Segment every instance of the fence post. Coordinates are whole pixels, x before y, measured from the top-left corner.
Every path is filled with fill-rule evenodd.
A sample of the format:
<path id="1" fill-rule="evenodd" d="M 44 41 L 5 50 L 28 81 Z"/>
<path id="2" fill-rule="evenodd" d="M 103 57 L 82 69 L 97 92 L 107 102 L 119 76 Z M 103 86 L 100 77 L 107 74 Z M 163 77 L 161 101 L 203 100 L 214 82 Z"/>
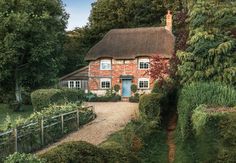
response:
<path id="1" fill-rule="evenodd" d="M 18 152 L 18 137 L 17 128 L 14 128 L 13 132 L 14 134 L 14 138 L 15 144 L 14 142 L 15 146 L 15 152 Z"/>
<path id="2" fill-rule="evenodd" d="M 42 117 L 41 122 L 41 143 L 43 147 L 44 144 L 44 119 Z"/>
<path id="3" fill-rule="evenodd" d="M 79 110 L 77 108 L 77 128 L 79 131 L 79 125 L 80 127 L 79 122 Z"/>
<path id="4" fill-rule="evenodd" d="M 61 124 L 62 134 L 64 134 L 64 115 L 62 113 L 61 118 Z"/>

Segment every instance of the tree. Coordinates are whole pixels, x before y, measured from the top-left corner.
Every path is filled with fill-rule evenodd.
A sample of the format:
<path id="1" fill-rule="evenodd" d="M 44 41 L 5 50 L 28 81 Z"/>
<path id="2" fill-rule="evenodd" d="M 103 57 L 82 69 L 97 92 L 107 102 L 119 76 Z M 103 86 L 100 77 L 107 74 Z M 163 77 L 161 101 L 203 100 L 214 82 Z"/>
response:
<path id="1" fill-rule="evenodd" d="M 177 55 L 181 62 L 178 68 L 178 73 L 181 77 L 181 83 L 187 83 L 197 81 L 217 81 L 236 86 L 236 41 L 231 32 L 235 27 L 236 23 L 235 18 L 236 2 L 223 3 L 211 1 L 209 2 L 198 2 L 191 8 L 191 12 L 189 12 L 189 28 L 190 32 L 188 40 L 188 47 L 186 51 L 179 51 Z"/>
<path id="2" fill-rule="evenodd" d="M 62 53 L 62 48 L 64 40 L 64 30 L 66 26 L 68 17 L 63 7 L 61 0 L 1 0 L 0 3 L 0 46 L 0 85 L 3 86 L 3 83 L 10 83 L 7 88 L 4 86 L 5 90 L 11 90 L 12 86 L 15 85 L 15 92 L 16 100 L 20 103 L 22 100 L 21 93 L 22 87 L 26 87 L 35 88 L 42 85 L 45 86 L 55 83 L 60 64 Z"/>

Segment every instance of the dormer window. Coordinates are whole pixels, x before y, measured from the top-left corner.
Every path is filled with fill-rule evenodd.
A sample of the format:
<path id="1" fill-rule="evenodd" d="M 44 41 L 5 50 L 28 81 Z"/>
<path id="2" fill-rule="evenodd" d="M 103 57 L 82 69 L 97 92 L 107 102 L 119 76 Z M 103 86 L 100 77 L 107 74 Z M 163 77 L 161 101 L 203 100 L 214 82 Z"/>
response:
<path id="1" fill-rule="evenodd" d="M 107 60 L 101 60 L 100 63 L 100 70 L 111 70 L 111 60 L 105 59 Z"/>
<path id="2" fill-rule="evenodd" d="M 139 59 L 139 69 L 145 69 L 143 70 L 148 69 L 149 69 L 150 62 L 149 59 Z"/>

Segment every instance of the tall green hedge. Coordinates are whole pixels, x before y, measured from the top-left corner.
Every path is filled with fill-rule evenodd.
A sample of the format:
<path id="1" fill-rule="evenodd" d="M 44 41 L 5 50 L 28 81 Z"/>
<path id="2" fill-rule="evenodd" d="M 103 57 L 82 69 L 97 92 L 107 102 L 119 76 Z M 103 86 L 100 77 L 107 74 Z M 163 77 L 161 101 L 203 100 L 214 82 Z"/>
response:
<path id="1" fill-rule="evenodd" d="M 218 108 L 211 109 L 205 106 L 199 106 L 194 112 L 192 116 L 192 121 L 194 130 L 194 134 L 196 142 L 196 157 L 199 162 L 219 162 L 223 163 L 228 162 L 236 162 L 236 108 L 232 109 L 228 108 Z"/>
<path id="2" fill-rule="evenodd" d="M 142 95 L 140 98 L 139 107 L 140 113 L 142 118 L 148 120 L 155 120 L 159 121 L 160 120 L 161 108 L 161 104 L 163 97 L 163 95 L 162 94 L 152 93 L 150 94 Z"/>
<path id="3" fill-rule="evenodd" d="M 38 111 L 42 109 L 43 108 L 47 107 L 51 104 L 59 104 L 57 105 L 63 104 L 67 102 L 76 102 L 80 100 L 83 100 L 83 93 L 81 90 L 67 89 L 40 89 L 31 93 L 31 99 L 34 110 Z"/>
<path id="4" fill-rule="evenodd" d="M 180 94 L 177 107 L 179 116 L 178 121 L 178 129 L 180 130 L 180 134 L 183 140 L 184 140 L 190 137 L 192 133 L 192 127 L 191 118 L 193 110 L 197 108 L 199 105 L 204 104 L 212 106 L 235 106 L 236 104 L 236 92 L 234 88 L 229 86 L 223 85 L 219 83 L 209 82 L 211 83 L 197 82 L 199 83 L 194 83 L 187 85 L 184 86 L 181 91 Z"/>

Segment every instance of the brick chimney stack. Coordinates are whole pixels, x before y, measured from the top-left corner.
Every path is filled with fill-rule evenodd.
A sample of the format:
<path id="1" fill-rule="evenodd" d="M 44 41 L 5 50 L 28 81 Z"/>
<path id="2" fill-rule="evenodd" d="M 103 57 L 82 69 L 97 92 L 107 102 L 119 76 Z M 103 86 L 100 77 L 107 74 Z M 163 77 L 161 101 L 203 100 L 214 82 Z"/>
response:
<path id="1" fill-rule="evenodd" d="M 165 29 L 170 30 L 168 31 L 172 32 L 172 23 L 173 19 L 172 21 L 172 15 L 169 9 L 168 12 L 166 16 L 166 24 Z"/>

